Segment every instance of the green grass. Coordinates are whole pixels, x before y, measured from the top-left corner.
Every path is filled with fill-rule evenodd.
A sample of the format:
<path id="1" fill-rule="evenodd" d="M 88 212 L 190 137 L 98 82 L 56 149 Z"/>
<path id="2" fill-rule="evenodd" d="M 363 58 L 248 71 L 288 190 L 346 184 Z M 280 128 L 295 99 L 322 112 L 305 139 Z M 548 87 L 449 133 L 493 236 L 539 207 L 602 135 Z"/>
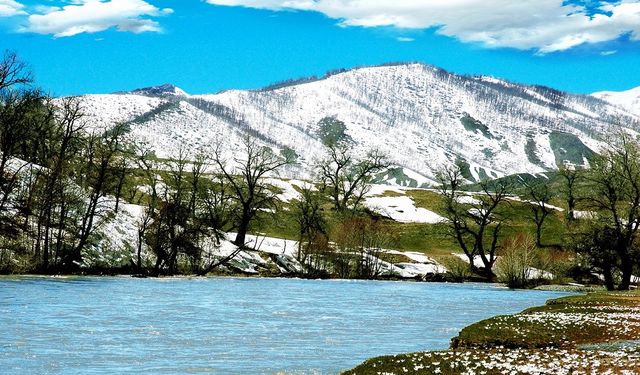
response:
<path id="1" fill-rule="evenodd" d="M 429 190 L 409 190 L 406 195 L 410 197 L 414 200 L 416 207 L 424 208 L 439 214 L 441 215 L 444 213 L 442 209 L 442 199 L 439 193 Z"/>
<path id="2" fill-rule="evenodd" d="M 154 119 L 158 116 L 165 112 L 169 111 L 178 110 L 180 105 L 178 101 L 169 101 L 159 105 L 158 107 L 153 109 L 134 118 L 130 123 L 137 124 L 141 124 L 146 123 Z"/>
<path id="3" fill-rule="evenodd" d="M 499 316 L 476 323 L 463 329 L 454 340 L 459 347 L 486 348 L 501 346 L 509 348 L 574 347 L 579 344 L 609 342 L 615 340 L 626 340 L 637 339 L 640 334 L 640 328 L 630 322 L 627 318 L 619 319 L 618 314 L 626 312 L 635 313 L 640 305 L 640 294 L 635 292 L 602 292 L 579 296 L 573 296 L 549 301 L 546 305 L 528 309 L 519 314 L 508 316 Z M 590 318 L 596 313 L 604 316 L 612 314 L 605 324 Z M 538 317 L 543 317 L 541 321 Z"/>
<path id="4" fill-rule="evenodd" d="M 525 147 L 525 152 L 529 161 L 534 165 L 543 166 L 542 162 L 537 155 L 537 146 L 535 140 L 532 138 L 528 138 Z"/>
<path id="5" fill-rule="evenodd" d="M 565 160 L 577 165 L 581 165 L 584 163 L 584 159 L 591 160 L 596 154 L 590 149 L 576 136 L 572 134 L 556 131 L 549 134 L 550 145 L 554 153 L 558 165 L 563 165 Z"/>
<path id="6" fill-rule="evenodd" d="M 462 124 L 467 131 L 475 133 L 480 131 L 486 138 L 490 139 L 494 138 L 490 131 L 488 127 L 480 121 L 475 119 L 468 114 L 465 114 L 460 120 Z"/>
<path id="7" fill-rule="evenodd" d="M 346 126 L 343 122 L 336 118 L 332 117 L 325 117 L 318 122 L 319 129 L 318 131 L 318 135 L 322 142 L 326 145 L 334 145 L 340 142 L 345 141 L 349 139 L 349 137 L 346 133 Z"/>
<path id="8" fill-rule="evenodd" d="M 390 168 L 383 172 L 377 174 L 373 180 L 373 183 L 383 183 L 390 179 L 400 186 L 405 186 L 413 188 L 419 188 L 417 180 L 411 178 L 404 173 L 404 169 L 401 167 L 397 167 L 395 168 Z"/>
<path id="9" fill-rule="evenodd" d="M 462 252 L 460 248 L 451 235 L 448 226 L 443 224 L 400 223 L 389 219 L 383 219 L 385 225 L 389 227 L 395 235 L 396 241 L 391 245 L 396 250 L 421 252 L 430 256 L 438 256 L 449 255 L 454 252 Z M 293 203 L 282 203 L 276 213 L 262 213 L 250 230 L 254 233 L 259 233 L 278 238 L 297 239 L 297 225 Z M 532 214 L 529 204 L 515 201 L 510 201 L 501 208 L 502 213 L 510 218 L 503 230 L 502 235 L 503 239 L 523 233 L 535 234 L 535 223 L 531 220 Z M 542 236 L 543 245 L 555 248 L 561 247 L 566 229 L 563 213 L 553 210 L 543 227 Z M 439 194 L 435 191 L 418 189 L 406 191 L 406 195 L 414 200 L 416 207 L 425 208 L 440 215 L 444 215 Z M 330 227 L 336 224 L 339 220 L 329 203 L 324 206 L 325 217 Z M 385 191 L 382 196 L 395 197 L 403 194 L 393 191 Z M 487 233 L 487 241 L 491 240 Z"/>
<path id="10" fill-rule="evenodd" d="M 534 366 L 545 373 L 557 373 L 560 366 L 569 373 L 603 373 L 607 371 L 618 374 L 625 370 L 635 373 L 640 369 L 640 348 L 604 350 L 581 350 L 585 345 L 600 348 L 602 344 L 637 340 L 640 335 L 640 329 L 637 312 L 640 307 L 640 292 L 599 292 L 586 295 L 567 297 L 548 301 L 546 305 L 529 309 L 515 315 L 499 316 L 478 322 L 465 328 L 453 339 L 451 350 L 378 357 L 368 360 L 355 368 L 344 373 L 349 375 L 390 374 L 452 374 L 471 373 L 492 374 L 517 373 L 518 366 Z"/>

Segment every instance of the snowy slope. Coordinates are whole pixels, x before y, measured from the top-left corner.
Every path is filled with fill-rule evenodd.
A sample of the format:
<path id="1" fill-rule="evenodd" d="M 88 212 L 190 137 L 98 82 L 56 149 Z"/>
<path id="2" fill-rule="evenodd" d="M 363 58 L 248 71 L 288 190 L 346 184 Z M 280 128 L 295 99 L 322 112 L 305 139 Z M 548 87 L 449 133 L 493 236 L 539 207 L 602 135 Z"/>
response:
<path id="1" fill-rule="evenodd" d="M 594 93 L 593 96 L 608 102 L 614 105 L 621 107 L 634 114 L 640 116 L 640 87 L 637 87 L 626 91 L 618 92 L 607 91 Z"/>
<path id="2" fill-rule="evenodd" d="M 388 154 L 396 165 L 404 169 L 407 175 L 405 181 L 418 181 L 418 186 L 433 179 L 435 171 L 458 160 L 467 163 L 469 175 L 476 179 L 524 172 L 535 173 L 555 168 L 566 160 L 581 165 L 591 151 L 599 151 L 603 137 L 613 128 L 612 117 L 617 117 L 635 133 L 640 127 L 640 116 L 631 114 L 623 108 L 591 96 L 573 95 L 543 87 L 519 85 L 487 77 L 458 76 L 421 63 L 363 68 L 333 74 L 322 78 L 290 83 L 255 91 L 228 91 L 218 94 L 191 96 L 172 86 L 138 90 L 133 94 L 89 95 L 85 97 L 92 122 L 103 125 L 117 121 L 131 122 L 130 140 L 149 143 L 160 157 L 174 157 L 181 148 L 191 153 L 202 152 L 209 153 L 216 142 L 222 142 L 230 155 L 239 147 L 244 136 L 249 133 L 277 152 L 289 147 L 298 154 L 300 167 L 291 168 L 283 174 L 288 177 L 307 177 L 313 162 L 323 154 L 323 146 L 318 136 L 321 120 L 330 117 L 345 123 L 347 136 L 356 153 L 363 154 L 372 148 L 378 148 Z"/>

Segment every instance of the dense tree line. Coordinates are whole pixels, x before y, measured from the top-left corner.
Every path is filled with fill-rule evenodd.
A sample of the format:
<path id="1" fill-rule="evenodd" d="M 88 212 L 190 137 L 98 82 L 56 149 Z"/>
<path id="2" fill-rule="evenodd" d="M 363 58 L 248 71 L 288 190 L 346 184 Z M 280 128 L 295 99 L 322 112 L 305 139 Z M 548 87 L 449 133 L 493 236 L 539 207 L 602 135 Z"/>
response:
<path id="1" fill-rule="evenodd" d="M 75 271 L 81 263 L 81 251 L 90 241 L 96 225 L 104 210 L 104 197 L 117 183 L 116 162 L 125 153 L 122 145 L 123 127 L 116 126 L 106 132 L 86 133 L 87 120 L 83 114 L 80 101 L 76 98 L 66 98 L 53 101 L 34 88 L 28 68 L 14 53 L 6 52 L 0 63 L 0 192 L 0 218 L 3 247 L 3 267 L 15 267 L 45 273 Z"/>

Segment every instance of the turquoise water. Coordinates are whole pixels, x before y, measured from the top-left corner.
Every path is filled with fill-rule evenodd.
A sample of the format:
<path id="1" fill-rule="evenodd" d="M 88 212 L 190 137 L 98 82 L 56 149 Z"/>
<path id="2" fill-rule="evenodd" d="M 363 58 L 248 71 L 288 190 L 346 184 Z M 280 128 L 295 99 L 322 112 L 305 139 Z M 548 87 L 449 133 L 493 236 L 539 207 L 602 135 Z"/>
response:
<path id="1" fill-rule="evenodd" d="M 0 374 L 173 374 L 196 373 L 232 374 L 333 374 L 352 367 L 366 359 L 378 355 L 447 348 L 450 340 L 465 325 L 494 315 L 517 312 L 563 294 L 555 292 L 511 291 L 484 284 L 456 284 L 356 281 L 316 281 L 289 279 L 245 279 L 223 278 L 181 279 L 135 279 L 119 278 L 44 279 L 0 279 Z"/>

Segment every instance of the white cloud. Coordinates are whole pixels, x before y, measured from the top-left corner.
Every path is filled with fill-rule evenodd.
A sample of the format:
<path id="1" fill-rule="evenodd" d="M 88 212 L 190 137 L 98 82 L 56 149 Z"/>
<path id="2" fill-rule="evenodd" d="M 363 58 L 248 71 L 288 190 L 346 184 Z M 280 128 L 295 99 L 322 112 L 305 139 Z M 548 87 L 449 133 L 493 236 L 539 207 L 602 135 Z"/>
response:
<path id="1" fill-rule="evenodd" d="M 9 17 L 13 16 L 27 14 L 23 9 L 24 5 L 13 0 L 0 0 L 0 17 Z"/>
<path id="2" fill-rule="evenodd" d="M 615 3 L 600 2 L 600 9 L 607 14 L 590 15 L 583 6 L 566 4 L 563 0 L 349 0 L 207 0 L 209 4 L 279 10 L 315 11 L 339 20 L 341 26 L 381 27 L 386 26 L 414 29 L 436 28 L 439 34 L 454 37 L 464 42 L 480 43 L 489 48 L 508 47 L 527 50 L 533 49 L 543 53 L 566 50 L 585 43 L 596 43 L 614 40 L 629 33 L 631 40 L 640 40 L 640 0 L 621 0 Z"/>
<path id="3" fill-rule="evenodd" d="M 75 0 L 71 4 L 58 9 L 52 8 L 42 14 L 33 14 L 28 17 L 28 23 L 20 31 L 42 34 L 52 34 L 56 37 L 65 37 L 83 33 L 96 33 L 115 27 L 118 31 L 138 33 L 147 32 L 160 32 L 161 28 L 158 22 L 148 17 L 156 17 L 172 13 L 171 9 L 160 9 L 142 0 Z"/>
<path id="4" fill-rule="evenodd" d="M 396 40 L 400 42 L 411 42 L 415 41 L 415 39 L 410 37 L 397 37 Z"/>

